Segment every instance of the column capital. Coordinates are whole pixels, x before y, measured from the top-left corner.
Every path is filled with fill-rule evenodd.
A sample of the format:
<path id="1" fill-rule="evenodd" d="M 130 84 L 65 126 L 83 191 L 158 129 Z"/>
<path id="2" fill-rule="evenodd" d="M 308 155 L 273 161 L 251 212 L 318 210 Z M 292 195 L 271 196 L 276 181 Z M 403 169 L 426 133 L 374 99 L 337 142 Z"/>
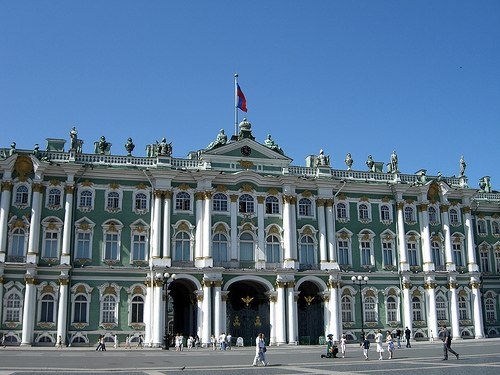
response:
<path id="1" fill-rule="evenodd" d="M 316 201 L 316 205 L 319 207 L 323 207 L 325 204 L 325 199 L 321 198 L 317 198 Z"/>
<path id="2" fill-rule="evenodd" d="M 464 206 L 463 205 L 462 210 L 464 214 L 469 214 L 471 213 L 471 209 L 470 206 Z"/>
<path id="3" fill-rule="evenodd" d="M 421 212 L 427 211 L 428 209 L 429 204 L 427 203 L 420 203 L 418 206 L 418 210 Z"/>
<path id="4" fill-rule="evenodd" d="M 1 190 L 4 191 L 12 191 L 13 185 L 12 181 L 2 181 L 1 184 Z"/>
<path id="5" fill-rule="evenodd" d="M 448 204 L 442 204 L 440 207 L 440 211 L 441 213 L 445 213 L 448 212 L 450 205 Z"/>
<path id="6" fill-rule="evenodd" d="M 41 193 L 42 192 L 44 188 L 42 184 L 37 182 L 38 183 L 33 183 L 32 188 L 33 192 Z"/>
<path id="7" fill-rule="evenodd" d="M 396 204 L 397 210 L 403 210 L 405 203 L 404 201 L 398 201 Z"/>
<path id="8" fill-rule="evenodd" d="M 333 207 L 334 203 L 334 200 L 332 199 L 325 199 L 325 206 L 328 207 Z"/>
<path id="9" fill-rule="evenodd" d="M 68 194 L 73 194 L 75 188 L 74 185 L 66 185 L 64 188 L 65 193 Z"/>
<path id="10" fill-rule="evenodd" d="M 410 280 L 404 280 L 403 279 L 402 284 L 403 289 L 410 289 L 412 286 L 412 284 Z"/>
<path id="11" fill-rule="evenodd" d="M 449 281 L 447 285 L 449 289 L 456 289 L 458 287 L 458 283 L 455 281 Z"/>
<path id="12" fill-rule="evenodd" d="M 165 199 L 172 199 L 173 194 L 171 190 L 166 190 L 165 192 L 164 190 L 164 195 Z"/>
<path id="13" fill-rule="evenodd" d="M 228 197 L 230 197 L 230 201 L 233 203 L 237 202 L 238 200 L 238 195 L 234 194 L 232 194 Z"/>
<path id="14" fill-rule="evenodd" d="M 261 195 L 257 196 L 257 203 L 259 204 L 263 204 L 265 200 L 265 196 L 259 196 Z"/>

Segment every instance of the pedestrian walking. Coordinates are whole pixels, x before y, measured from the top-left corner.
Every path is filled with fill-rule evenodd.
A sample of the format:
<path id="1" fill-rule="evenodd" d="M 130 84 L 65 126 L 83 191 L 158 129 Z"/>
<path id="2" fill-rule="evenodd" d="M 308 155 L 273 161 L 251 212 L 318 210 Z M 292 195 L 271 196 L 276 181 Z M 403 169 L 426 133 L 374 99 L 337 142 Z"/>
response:
<path id="1" fill-rule="evenodd" d="M 370 341 L 365 337 L 362 343 L 363 353 L 366 361 L 367 359 L 368 361 L 369 357 L 368 353 L 370 346 Z"/>
<path id="2" fill-rule="evenodd" d="M 5 333 L 2 335 L 1 344 L 4 349 L 5 348 L 6 348 L 7 335 Z"/>
<path id="3" fill-rule="evenodd" d="M 127 335 L 125 341 L 125 349 L 131 349 L 130 342 L 130 337 L 131 336 Z"/>
<path id="4" fill-rule="evenodd" d="M 407 327 L 406 327 L 404 332 L 406 341 L 406 348 L 411 348 L 410 340 L 411 336 L 411 330 Z"/>
<path id="5" fill-rule="evenodd" d="M 375 336 L 375 342 L 377 346 L 377 349 L 376 349 L 379 354 L 379 360 L 383 360 L 383 354 L 384 350 L 383 345 L 383 336 L 381 330 L 379 329 Z"/>
<path id="6" fill-rule="evenodd" d="M 139 335 L 137 344 L 136 348 L 138 348 L 143 349 L 144 347 L 144 343 L 142 335 Z"/>
<path id="7" fill-rule="evenodd" d="M 257 337 L 256 338 L 256 354 L 254 358 L 253 365 L 253 366 L 257 366 L 258 362 L 260 362 L 265 366 L 269 365 L 268 364 L 266 360 L 266 354 L 267 349 L 265 345 L 265 337 L 263 333 L 259 333 Z"/>
<path id="8" fill-rule="evenodd" d="M 401 338 L 402 332 L 400 328 L 397 328 L 396 333 L 397 347 L 400 348 L 401 348 Z"/>
<path id="9" fill-rule="evenodd" d="M 119 346 L 119 342 L 117 334 L 115 334 L 114 337 L 114 347 L 116 350 Z"/>
<path id="10" fill-rule="evenodd" d="M 230 350 L 232 349 L 232 335 L 229 333 L 227 333 L 226 337 L 227 349 Z"/>
<path id="11" fill-rule="evenodd" d="M 430 330 L 430 335 L 429 340 L 431 343 L 434 342 L 433 332 L 434 331 Z"/>
<path id="12" fill-rule="evenodd" d="M 387 331 L 386 339 L 388 354 L 388 359 L 393 359 L 394 352 L 395 348 L 392 335 L 390 331 Z"/>
<path id="13" fill-rule="evenodd" d="M 346 345 L 347 341 L 346 336 L 347 335 L 343 334 L 340 340 L 340 347 L 342 358 L 345 358 L 346 349 Z"/>
<path id="14" fill-rule="evenodd" d="M 216 336 L 212 334 L 210 338 L 210 340 L 212 347 L 213 350 L 216 350 L 217 340 L 215 337 Z"/>
<path id="15" fill-rule="evenodd" d="M 459 359 L 459 354 L 452 349 L 451 346 L 452 337 L 450 332 L 447 328 L 443 323 L 442 329 L 443 327 L 443 346 L 444 356 L 443 360 L 448 360 L 448 352 L 450 352 L 456 356 L 457 360 Z"/>

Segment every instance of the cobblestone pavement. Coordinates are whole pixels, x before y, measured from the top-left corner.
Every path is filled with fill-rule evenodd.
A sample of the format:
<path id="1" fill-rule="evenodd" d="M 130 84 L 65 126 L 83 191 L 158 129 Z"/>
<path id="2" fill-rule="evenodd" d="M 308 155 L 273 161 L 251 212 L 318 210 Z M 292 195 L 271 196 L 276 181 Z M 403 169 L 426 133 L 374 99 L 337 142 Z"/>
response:
<path id="1" fill-rule="evenodd" d="M 230 351 L 216 351 L 205 349 L 179 352 L 154 349 L 136 349 L 128 350 L 111 348 L 104 352 L 97 352 L 92 348 L 65 348 L 61 350 L 50 347 L 10 347 L 0 350 L 0 375 L 13 374 L 19 375 L 58 374 L 86 375 L 90 374 L 148 375 L 207 374 L 214 375 L 253 374 L 257 373 L 279 375 L 292 374 L 335 374 L 352 375 L 396 373 L 400 375 L 424 374 L 429 375 L 469 375 L 479 373 L 483 375 L 500 375 L 500 356 L 498 352 L 500 339 L 471 340 L 455 340 L 451 346 L 460 354 L 460 360 L 451 355 L 448 361 L 443 361 L 442 342 L 415 342 L 410 349 L 396 349 L 395 359 L 379 361 L 374 348 L 370 349 L 370 360 L 365 361 L 358 344 L 349 344 L 346 358 L 326 359 L 320 358 L 325 349 L 319 346 L 291 346 L 269 347 L 267 351 L 269 366 L 251 366 L 255 352 L 253 347 L 237 348 Z"/>

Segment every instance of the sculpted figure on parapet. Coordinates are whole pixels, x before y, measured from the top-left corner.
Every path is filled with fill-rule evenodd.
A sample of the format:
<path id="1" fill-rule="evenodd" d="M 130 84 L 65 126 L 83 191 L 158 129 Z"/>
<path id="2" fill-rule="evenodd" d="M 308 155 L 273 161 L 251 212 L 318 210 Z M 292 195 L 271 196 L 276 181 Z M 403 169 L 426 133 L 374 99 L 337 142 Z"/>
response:
<path id="1" fill-rule="evenodd" d="M 221 129 L 215 140 L 208 145 L 205 150 L 211 150 L 215 148 L 219 147 L 226 144 L 227 142 L 227 135 L 225 135 L 224 129 Z"/>

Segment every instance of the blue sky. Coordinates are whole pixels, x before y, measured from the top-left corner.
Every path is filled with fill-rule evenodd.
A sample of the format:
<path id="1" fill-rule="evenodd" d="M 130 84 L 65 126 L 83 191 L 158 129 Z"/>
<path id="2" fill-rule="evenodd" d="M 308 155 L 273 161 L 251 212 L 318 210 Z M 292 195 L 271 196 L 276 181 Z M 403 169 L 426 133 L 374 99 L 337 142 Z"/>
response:
<path id="1" fill-rule="evenodd" d="M 470 187 L 477 187 L 480 176 L 491 175 L 494 190 L 500 190 L 498 155 L 500 132 L 500 2 L 495 0 L 392 1 L 297 1 L 154 1 L 14 1 L 0 0 L 0 147 L 7 147 L 15 140 L 19 148 L 31 149 L 36 142 L 45 148 L 45 137 L 67 138 L 71 127 L 76 126 L 84 143 L 84 152 L 92 152 L 91 144 L 103 134 L 112 144 L 112 154 L 126 154 L 123 146 L 130 135 L 136 144 L 135 155 L 145 155 L 145 145 L 165 137 L 173 143 L 173 156 L 185 157 L 189 151 L 206 147 L 223 127 L 228 135 L 234 133 L 234 73 L 239 73 L 239 83 L 247 98 L 248 114 L 239 113 L 239 118 L 248 117 L 257 140 L 262 143 L 269 133 L 296 165 L 304 165 L 304 159 L 322 148 L 330 157 L 334 168 L 345 169 L 344 158 L 348 151 L 353 155 L 355 170 L 366 170 L 365 161 L 370 153 L 376 161 L 388 162 L 392 151 L 397 150 L 400 171 L 412 174 L 423 167 L 431 176 L 440 171 L 446 176 L 458 175 L 460 155 L 465 156 Z"/>

